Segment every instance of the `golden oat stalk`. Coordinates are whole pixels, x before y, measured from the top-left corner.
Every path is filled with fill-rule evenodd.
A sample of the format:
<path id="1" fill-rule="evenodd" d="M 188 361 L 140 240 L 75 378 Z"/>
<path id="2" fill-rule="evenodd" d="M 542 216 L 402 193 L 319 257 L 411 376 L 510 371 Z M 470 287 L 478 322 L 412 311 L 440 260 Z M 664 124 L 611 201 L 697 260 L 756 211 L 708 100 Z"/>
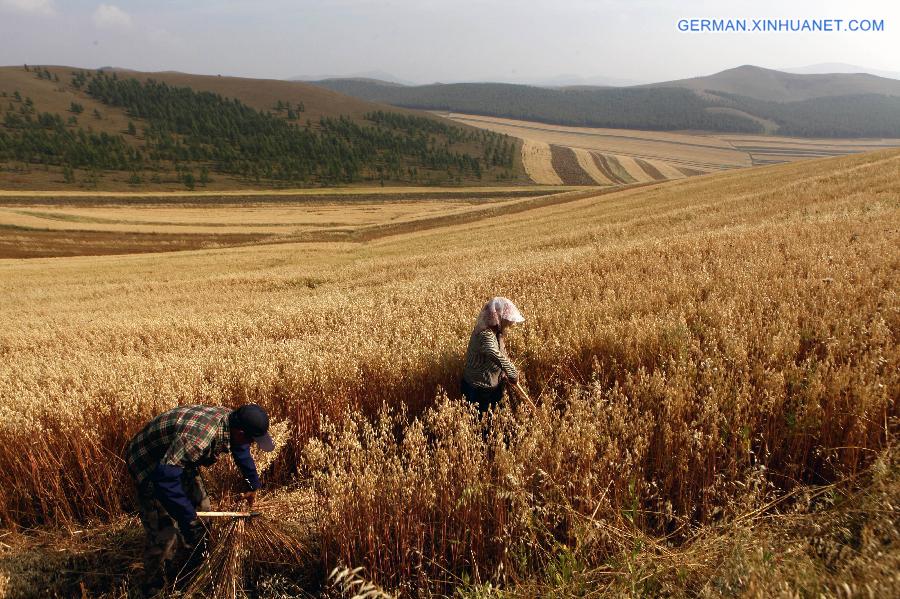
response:
<path id="1" fill-rule="evenodd" d="M 208 597 L 214 599 L 236 599 L 244 594 L 246 582 L 249 574 L 272 569 L 297 567 L 306 553 L 303 541 L 279 523 L 260 515 L 251 518 L 239 517 L 217 520 L 210 525 L 209 551 L 203 563 L 195 571 L 187 572 L 175 583 L 176 588 L 185 582 L 184 597 Z"/>
<path id="2" fill-rule="evenodd" d="M 375 583 L 367 579 L 363 575 L 363 568 L 359 567 L 352 569 L 340 566 L 333 569 L 328 578 L 336 588 L 351 599 L 394 599 L 394 596 L 388 593 Z"/>

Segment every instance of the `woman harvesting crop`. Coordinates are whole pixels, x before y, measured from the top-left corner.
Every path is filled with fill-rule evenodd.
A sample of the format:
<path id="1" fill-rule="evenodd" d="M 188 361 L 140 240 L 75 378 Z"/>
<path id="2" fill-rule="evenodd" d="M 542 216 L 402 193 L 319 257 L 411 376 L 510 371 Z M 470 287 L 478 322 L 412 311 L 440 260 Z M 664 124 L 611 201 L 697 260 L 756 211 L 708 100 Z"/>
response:
<path id="1" fill-rule="evenodd" d="M 524 322 L 522 315 L 512 301 L 504 297 L 493 297 L 481 310 L 467 348 L 465 369 L 461 381 L 461 391 L 466 398 L 477 405 L 480 412 L 484 413 L 493 405 L 497 404 L 502 398 L 506 381 L 515 384 L 518 380 L 518 371 L 508 357 L 504 340 L 507 329 L 514 324 Z"/>

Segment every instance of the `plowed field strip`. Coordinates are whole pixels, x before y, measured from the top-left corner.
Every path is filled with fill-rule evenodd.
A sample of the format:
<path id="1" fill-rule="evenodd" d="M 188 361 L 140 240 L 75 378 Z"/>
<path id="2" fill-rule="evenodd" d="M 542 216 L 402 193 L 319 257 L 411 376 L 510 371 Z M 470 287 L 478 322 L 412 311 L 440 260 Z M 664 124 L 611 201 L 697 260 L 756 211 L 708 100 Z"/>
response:
<path id="1" fill-rule="evenodd" d="M 616 183 L 621 184 L 634 183 L 635 181 L 621 166 L 614 157 L 600 153 L 592 153 L 596 164 L 603 173 Z"/>
<path id="2" fill-rule="evenodd" d="M 653 166 L 667 179 L 677 179 L 684 178 L 686 175 L 677 166 L 664 161 L 652 160 L 646 161 Z"/>
<path id="3" fill-rule="evenodd" d="M 596 182 L 582 169 L 574 152 L 571 148 L 563 146 L 553 145 L 551 147 L 552 164 L 554 169 L 566 185 L 592 185 Z"/>
<path id="4" fill-rule="evenodd" d="M 0 258 L 30 258 L 108 255 L 165 252 L 217 248 L 253 244 L 265 241 L 269 236 L 248 234 L 220 234 L 214 235 L 192 234 L 170 234 L 92 231 L 65 231 L 22 228 L 10 225 L 0 225 Z"/>
<path id="5" fill-rule="evenodd" d="M 662 174 L 655 166 L 647 161 L 643 160 L 639 158 L 635 158 L 635 162 L 654 180 L 665 180 L 667 177 Z"/>
<path id="6" fill-rule="evenodd" d="M 638 164 L 633 157 L 629 156 L 617 155 L 615 158 L 626 172 L 637 182 L 647 182 L 653 180 Z"/>
<path id="7" fill-rule="evenodd" d="M 604 185 L 615 185 L 616 181 L 613 180 L 601 171 L 596 162 L 592 153 L 582 148 L 572 148 L 580 166 L 597 184 Z"/>

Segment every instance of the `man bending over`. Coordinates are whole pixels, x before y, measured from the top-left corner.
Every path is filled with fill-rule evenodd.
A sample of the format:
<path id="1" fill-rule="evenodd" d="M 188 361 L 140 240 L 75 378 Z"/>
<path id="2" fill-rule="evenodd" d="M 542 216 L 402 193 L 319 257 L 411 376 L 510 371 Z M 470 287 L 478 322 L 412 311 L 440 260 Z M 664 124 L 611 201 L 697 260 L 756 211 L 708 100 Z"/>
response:
<path id="1" fill-rule="evenodd" d="M 127 451 L 127 465 L 136 487 L 140 516 L 146 535 L 144 559 L 145 572 L 144 593 L 155 594 L 166 584 L 166 568 L 172 565 L 181 538 L 186 554 L 197 560 L 205 549 L 205 526 L 197 519 L 197 511 L 209 511 L 210 502 L 199 473 L 200 466 L 212 466 L 221 454 L 229 452 L 240 470 L 247 485 L 243 496 L 251 507 L 257 490 L 261 484 L 250 450 L 250 444 L 255 442 L 261 450 L 268 452 L 274 450 L 274 443 L 268 432 L 270 419 L 264 409 L 255 404 L 247 404 L 235 410 L 223 407 L 196 405 L 178 407 L 161 414 L 151 421 L 130 441 Z"/>

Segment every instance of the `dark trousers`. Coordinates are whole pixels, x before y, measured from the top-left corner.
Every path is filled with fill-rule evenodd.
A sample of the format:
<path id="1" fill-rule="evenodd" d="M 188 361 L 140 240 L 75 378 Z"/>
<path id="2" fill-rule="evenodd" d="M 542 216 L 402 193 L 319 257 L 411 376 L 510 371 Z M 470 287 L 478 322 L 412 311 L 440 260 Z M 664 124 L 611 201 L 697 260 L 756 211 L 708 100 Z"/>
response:
<path id="1" fill-rule="evenodd" d="M 146 479 L 137 489 L 137 498 L 141 521 L 145 532 L 144 571 L 146 583 L 159 582 L 164 580 L 167 567 L 175 558 L 177 553 L 184 548 L 184 541 L 175 521 L 156 497 L 154 484 Z M 201 478 L 196 471 L 185 470 L 182 480 L 184 490 L 190 500 L 198 510 L 207 512 L 210 508 L 210 502 Z"/>
<path id="2" fill-rule="evenodd" d="M 502 380 L 496 387 L 483 387 L 472 385 L 463 378 L 460 381 L 461 392 L 466 399 L 476 405 L 482 414 L 487 412 L 491 406 L 497 405 L 502 400 L 505 384 Z"/>

